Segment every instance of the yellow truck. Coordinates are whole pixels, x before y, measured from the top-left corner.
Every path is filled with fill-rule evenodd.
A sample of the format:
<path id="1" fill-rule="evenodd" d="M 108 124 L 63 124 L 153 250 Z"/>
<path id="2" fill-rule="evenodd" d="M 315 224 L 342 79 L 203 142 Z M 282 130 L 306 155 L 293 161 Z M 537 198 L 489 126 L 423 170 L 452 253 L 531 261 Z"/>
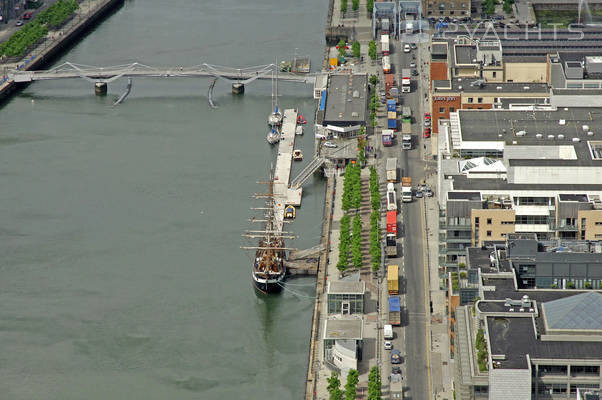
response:
<path id="1" fill-rule="evenodd" d="M 399 265 L 389 265 L 387 269 L 387 277 L 388 295 L 399 295 Z"/>

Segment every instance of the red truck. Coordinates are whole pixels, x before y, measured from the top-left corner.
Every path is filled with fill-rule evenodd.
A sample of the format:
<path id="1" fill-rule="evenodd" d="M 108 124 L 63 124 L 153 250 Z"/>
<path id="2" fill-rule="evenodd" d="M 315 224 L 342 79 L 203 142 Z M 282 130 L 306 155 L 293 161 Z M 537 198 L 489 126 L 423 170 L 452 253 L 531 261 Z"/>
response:
<path id="1" fill-rule="evenodd" d="M 390 97 L 390 94 L 391 88 L 395 86 L 395 81 L 394 74 L 386 74 L 385 77 L 385 89 L 387 97 Z"/>
<path id="2" fill-rule="evenodd" d="M 396 240 L 397 236 L 397 218 L 396 211 L 387 211 L 386 216 L 387 227 L 386 242 L 386 253 L 388 257 L 397 257 L 397 244 Z"/>

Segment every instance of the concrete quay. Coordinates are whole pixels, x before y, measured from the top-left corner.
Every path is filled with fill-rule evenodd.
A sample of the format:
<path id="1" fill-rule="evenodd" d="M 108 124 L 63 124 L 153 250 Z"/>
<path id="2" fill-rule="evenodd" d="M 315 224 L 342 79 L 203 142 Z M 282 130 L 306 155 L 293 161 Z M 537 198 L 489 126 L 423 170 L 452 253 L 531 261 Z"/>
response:
<path id="1" fill-rule="evenodd" d="M 3 76 L 0 82 L 0 101 L 4 101 L 16 90 L 21 86 L 5 77 L 10 70 L 17 70 L 25 71 L 38 69 L 49 63 L 82 36 L 102 18 L 109 13 L 116 7 L 124 4 L 125 0 L 83 0 L 73 18 L 57 31 L 49 31 L 43 41 L 22 58 L 19 62 L 6 64 L 0 64 L 0 68 Z"/>

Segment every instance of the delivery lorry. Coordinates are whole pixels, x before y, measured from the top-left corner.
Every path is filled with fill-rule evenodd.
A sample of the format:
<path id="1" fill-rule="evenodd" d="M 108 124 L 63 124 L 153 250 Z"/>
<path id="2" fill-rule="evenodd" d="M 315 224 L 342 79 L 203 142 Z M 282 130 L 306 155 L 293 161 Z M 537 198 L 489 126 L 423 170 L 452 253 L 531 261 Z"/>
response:
<path id="1" fill-rule="evenodd" d="M 402 190 L 401 197 L 403 202 L 411 202 L 412 200 L 412 178 L 410 177 L 402 177 Z"/>
<path id="2" fill-rule="evenodd" d="M 381 132 L 382 142 L 383 146 L 388 147 L 392 146 L 393 144 L 393 139 L 394 131 L 389 129 L 383 129 Z"/>
<path id="3" fill-rule="evenodd" d="M 397 182 L 397 158 L 388 158 L 386 161 L 386 174 L 387 182 Z"/>
<path id="4" fill-rule="evenodd" d="M 387 286 L 389 295 L 399 295 L 399 269 L 398 265 L 388 265 L 387 270 Z"/>
<path id="5" fill-rule="evenodd" d="M 401 325 L 401 304 L 399 296 L 389 296 L 388 300 L 389 308 L 389 323 L 393 326 L 397 326 Z"/>

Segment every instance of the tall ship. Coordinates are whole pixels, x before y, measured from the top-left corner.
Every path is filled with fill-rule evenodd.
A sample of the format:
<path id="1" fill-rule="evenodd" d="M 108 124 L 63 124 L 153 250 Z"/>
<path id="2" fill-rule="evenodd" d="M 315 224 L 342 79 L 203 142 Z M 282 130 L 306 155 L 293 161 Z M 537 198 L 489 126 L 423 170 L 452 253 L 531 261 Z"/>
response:
<path id="1" fill-rule="evenodd" d="M 288 232 L 283 232 L 280 225 L 275 216 L 274 207 L 275 203 L 274 198 L 273 187 L 274 183 L 272 174 L 270 174 L 270 178 L 268 182 L 260 182 L 268 185 L 269 189 L 268 193 L 264 194 L 255 194 L 254 198 L 266 198 L 265 207 L 253 209 L 264 211 L 262 219 L 252 218 L 249 220 L 254 223 L 261 223 L 263 229 L 259 230 L 247 230 L 243 236 L 252 239 L 258 239 L 257 246 L 243 246 L 242 248 L 246 250 L 254 250 L 255 254 L 252 265 L 251 271 L 252 281 L 256 289 L 261 292 L 266 294 L 280 292 L 283 287 L 283 283 L 286 273 L 285 260 L 287 251 L 293 249 L 285 247 L 284 239 L 292 239 L 295 237 Z"/>

